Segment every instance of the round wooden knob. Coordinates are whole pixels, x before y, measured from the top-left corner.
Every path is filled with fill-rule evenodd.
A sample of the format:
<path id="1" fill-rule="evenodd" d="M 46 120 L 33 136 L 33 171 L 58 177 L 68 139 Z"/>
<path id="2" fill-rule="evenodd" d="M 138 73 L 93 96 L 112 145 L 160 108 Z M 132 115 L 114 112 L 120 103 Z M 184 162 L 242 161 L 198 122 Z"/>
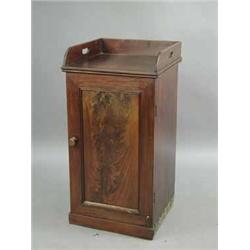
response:
<path id="1" fill-rule="evenodd" d="M 72 147 L 76 146 L 78 139 L 75 137 L 71 137 L 69 140 L 69 146 Z"/>

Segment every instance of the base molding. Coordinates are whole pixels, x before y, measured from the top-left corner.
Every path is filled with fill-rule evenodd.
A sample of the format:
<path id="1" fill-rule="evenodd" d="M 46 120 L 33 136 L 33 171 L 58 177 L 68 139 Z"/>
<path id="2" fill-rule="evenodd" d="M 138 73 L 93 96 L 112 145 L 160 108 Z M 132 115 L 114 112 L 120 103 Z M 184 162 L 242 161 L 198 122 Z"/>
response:
<path id="1" fill-rule="evenodd" d="M 69 223 L 72 224 L 80 225 L 98 229 L 114 232 L 142 238 L 153 240 L 154 232 L 153 228 L 124 223 L 112 221 L 110 220 L 92 217 L 86 216 L 81 215 L 73 213 L 69 213 Z"/>

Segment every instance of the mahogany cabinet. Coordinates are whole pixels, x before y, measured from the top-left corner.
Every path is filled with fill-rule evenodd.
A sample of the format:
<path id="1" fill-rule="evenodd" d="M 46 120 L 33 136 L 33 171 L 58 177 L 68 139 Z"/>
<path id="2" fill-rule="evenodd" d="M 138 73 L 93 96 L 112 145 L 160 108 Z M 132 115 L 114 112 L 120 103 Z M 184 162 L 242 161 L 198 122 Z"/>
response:
<path id="1" fill-rule="evenodd" d="M 70 47 L 66 52 L 62 69 L 66 74 L 68 121 L 68 133 L 70 180 L 71 209 L 69 215 L 69 222 L 72 223 L 144 238 L 152 239 L 158 225 L 171 206 L 174 196 L 175 174 L 176 120 L 177 96 L 177 74 L 178 64 L 181 60 L 181 43 L 173 41 L 154 41 L 110 39 L 100 39 Z"/>

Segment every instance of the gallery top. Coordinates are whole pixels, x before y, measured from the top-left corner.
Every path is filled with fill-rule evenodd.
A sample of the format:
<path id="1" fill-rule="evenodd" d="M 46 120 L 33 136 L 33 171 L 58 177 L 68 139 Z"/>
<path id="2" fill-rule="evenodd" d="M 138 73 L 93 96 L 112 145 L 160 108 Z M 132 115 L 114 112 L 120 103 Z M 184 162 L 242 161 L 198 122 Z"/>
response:
<path id="1" fill-rule="evenodd" d="M 96 40 L 70 47 L 66 52 L 62 68 L 63 71 L 68 72 L 107 74 L 129 75 L 148 76 L 155 77 L 170 67 L 181 61 L 181 43 L 177 41 L 163 41 L 141 40 L 106 39 L 101 38 Z"/>

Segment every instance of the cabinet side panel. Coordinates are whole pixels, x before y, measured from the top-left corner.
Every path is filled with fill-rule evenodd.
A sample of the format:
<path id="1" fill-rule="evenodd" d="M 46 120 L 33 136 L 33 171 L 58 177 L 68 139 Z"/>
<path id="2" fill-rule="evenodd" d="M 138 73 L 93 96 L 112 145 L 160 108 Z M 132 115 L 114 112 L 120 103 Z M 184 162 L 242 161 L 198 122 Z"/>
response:
<path id="1" fill-rule="evenodd" d="M 177 76 L 178 64 L 165 72 L 157 78 L 155 88 L 155 103 L 157 107 L 157 113 L 155 117 L 154 158 L 154 193 L 155 197 L 154 210 L 154 223 L 158 222 L 164 210 L 169 204 L 174 196 L 175 176 L 175 162 L 176 140 L 176 124 L 177 102 Z"/>

